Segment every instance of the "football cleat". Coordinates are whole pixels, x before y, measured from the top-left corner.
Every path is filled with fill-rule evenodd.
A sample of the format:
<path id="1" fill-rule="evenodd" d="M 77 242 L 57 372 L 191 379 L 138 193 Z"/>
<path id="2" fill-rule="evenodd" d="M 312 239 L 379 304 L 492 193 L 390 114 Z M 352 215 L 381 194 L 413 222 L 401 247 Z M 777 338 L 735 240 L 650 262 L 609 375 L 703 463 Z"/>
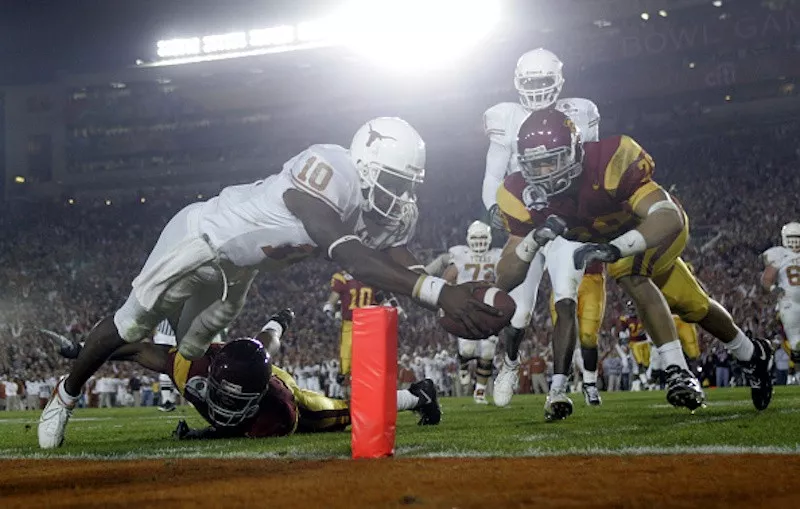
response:
<path id="1" fill-rule="evenodd" d="M 66 377 L 62 377 L 59 381 L 52 393 L 50 398 L 41 415 L 38 426 L 38 440 L 41 449 L 50 449 L 59 447 L 63 444 L 65 433 L 65 429 L 76 403 L 68 404 L 64 402 L 58 393 L 58 388 L 63 382 Z"/>
<path id="2" fill-rule="evenodd" d="M 506 356 L 500 370 L 495 379 L 494 388 L 493 399 L 495 406 L 504 407 L 508 405 L 518 384 L 519 376 L 519 369 L 520 365 L 518 361 L 513 364 L 509 364 Z"/>
<path id="3" fill-rule="evenodd" d="M 436 387 L 431 379 L 425 379 L 421 381 L 411 384 L 408 391 L 419 398 L 419 403 L 413 410 L 420 415 L 420 419 L 417 425 L 438 425 L 441 419 L 441 409 L 438 401 L 438 397 Z"/>
<path id="4" fill-rule="evenodd" d="M 750 361 L 739 361 L 744 376 L 751 389 L 751 399 L 756 409 L 760 411 L 766 409 L 769 405 L 771 401 L 773 393 L 773 386 L 771 372 L 772 366 L 773 352 L 770 345 L 765 339 L 756 338 L 752 340 L 754 347 L 753 355 Z"/>
<path id="5" fill-rule="evenodd" d="M 667 401 L 672 405 L 676 407 L 684 407 L 692 411 L 705 405 L 705 395 L 698 380 L 691 372 L 676 365 L 671 365 L 666 368 L 667 390 Z"/>
<path id="6" fill-rule="evenodd" d="M 171 412 L 175 410 L 176 409 L 176 405 L 172 401 L 168 401 L 158 406 L 158 410 L 164 412 Z"/>
<path id="7" fill-rule="evenodd" d="M 602 399 L 595 383 L 584 383 L 582 390 L 585 400 L 585 404 L 592 406 L 598 406 L 602 404 Z"/>
<path id="8" fill-rule="evenodd" d="M 566 419 L 573 411 L 573 404 L 572 402 L 563 389 L 556 391 L 551 391 L 548 395 L 544 407 L 544 413 L 546 421 L 553 421 Z"/>
<path id="9" fill-rule="evenodd" d="M 79 343 L 74 342 L 62 335 L 46 329 L 39 329 L 40 332 L 48 337 L 58 349 L 60 355 L 65 358 L 70 359 L 76 359 L 81 351 L 82 347 Z"/>
<path id="10" fill-rule="evenodd" d="M 473 393 L 473 397 L 474 401 L 476 404 L 487 405 L 488 403 L 485 393 L 485 389 L 478 389 L 476 388 Z"/>

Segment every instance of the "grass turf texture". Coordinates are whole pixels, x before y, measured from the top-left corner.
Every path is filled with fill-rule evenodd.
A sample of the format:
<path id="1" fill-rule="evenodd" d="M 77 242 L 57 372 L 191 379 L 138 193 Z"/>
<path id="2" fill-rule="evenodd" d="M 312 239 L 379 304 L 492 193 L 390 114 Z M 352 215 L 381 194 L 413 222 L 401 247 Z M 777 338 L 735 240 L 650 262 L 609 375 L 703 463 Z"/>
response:
<path id="1" fill-rule="evenodd" d="M 398 416 L 396 455 L 400 457 L 475 456 L 533 456 L 575 454 L 746 453 L 800 453 L 800 387 L 778 387 L 770 409 L 759 413 L 752 407 L 748 389 L 720 389 L 708 391 L 709 405 L 692 415 L 687 411 L 673 408 L 666 403 L 665 392 L 613 393 L 603 395 L 602 407 L 586 407 L 580 394 L 574 394 L 575 413 L 563 422 L 545 423 L 543 416 L 544 396 L 516 396 L 508 408 L 475 405 L 470 398 L 446 398 L 442 400 L 443 418 L 439 426 L 417 427 L 415 414 L 404 412 Z M 205 424 L 190 406 L 183 406 L 174 412 L 165 414 L 152 407 L 135 409 L 77 409 L 69 425 L 65 445 L 53 452 L 38 449 L 36 429 L 39 412 L 0 412 L 0 458 L 80 457 L 102 459 L 185 457 L 236 458 L 348 458 L 350 453 L 350 433 L 344 432 L 257 440 L 249 439 L 180 442 L 170 437 L 179 418 L 185 418 L 194 428 Z"/>

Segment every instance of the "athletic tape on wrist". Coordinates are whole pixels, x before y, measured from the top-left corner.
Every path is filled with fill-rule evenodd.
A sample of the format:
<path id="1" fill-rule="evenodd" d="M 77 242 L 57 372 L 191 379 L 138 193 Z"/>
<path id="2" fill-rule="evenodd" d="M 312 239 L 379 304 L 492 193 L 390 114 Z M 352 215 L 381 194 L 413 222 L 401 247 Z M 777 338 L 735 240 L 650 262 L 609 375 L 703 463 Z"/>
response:
<path id="1" fill-rule="evenodd" d="M 530 263 L 533 259 L 538 251 L 539 247 L 538 243 L 533 238 L 533 232 L 531 232 L 516 246 L 515 251 L 516 254 L 523 262 Z"/>
<path id="2" fill-rule="evenodd" d="M 412 297 L 417 300 L 432 307 L 436 307 L 438 304 L 439 297 L 445 285 L 447 284 L 445 280 L 437 277 L 421 275 L 418 279 L 412 293 Z"/>
<path id="3" fill-rule="evenodd" d="M 354 241 L 361 243 L 361 239 L 354 235 L 345 235 L 336 240 L 329 245 L 327 252 L 329 259 L 333 259 L 333 250 L 340 245 L 347 242 Z"/>
<path id="4" fill-rule="evenodd" d="M 642 253 L 647 250 L 647 244 L 642 234 L 637 230 L 633 229 L 618 237 L 609 243 L 619 249 L 622 258 Z"/>

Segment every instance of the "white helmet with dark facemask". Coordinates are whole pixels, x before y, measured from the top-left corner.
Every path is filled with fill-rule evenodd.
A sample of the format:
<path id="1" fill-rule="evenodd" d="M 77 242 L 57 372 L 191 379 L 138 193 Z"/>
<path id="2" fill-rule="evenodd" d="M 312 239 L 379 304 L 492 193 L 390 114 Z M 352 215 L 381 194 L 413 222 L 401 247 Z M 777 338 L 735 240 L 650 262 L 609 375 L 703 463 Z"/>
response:
<path id="1" fill-rule="evenodd" d="M 416 207 L 416 187 L 424 181 L 426 152 L 425 143 L 415 129 L 402 119 L 394 117 L 381 117 L 369 121 L 358 130 L 353 139 L 350 149 L 350 155 L 359 172 L 364 199 L 362 207 L 365 212 L 373 212 L 390 222 L 398 222 L 412 213 L 411 209 Z"/>
<path id="2" fill-rule="evenodd" d="M 469 248 L 473 253 L 482 254 L 488 251 L 492 241 L 491 228 L 486 224 L 480 221 L 475 221 L 468 227 L 467 234 L 467 244 Z"/>
<path id="3" fill-rule="evenodd" d="M 790 222 L 783 226 L 781 232 L 783 248 L 784 247 L 795 252 L 800 252 L 800 223 L 796 222 Z"/>
<path id="4" fill-rule="evenodd" d="M 520 95 L 520 101 L 522 105 L 531 110 L 540 110 L 551 106 L 556 102 L 563 86 L 564 82 L 562 71 L 563 64 L 557 56 L 551 52 L 542 48 L 538 48 L 522 55 L 519 59 L 516 66 L 514 80 L 515 87 Z"/>

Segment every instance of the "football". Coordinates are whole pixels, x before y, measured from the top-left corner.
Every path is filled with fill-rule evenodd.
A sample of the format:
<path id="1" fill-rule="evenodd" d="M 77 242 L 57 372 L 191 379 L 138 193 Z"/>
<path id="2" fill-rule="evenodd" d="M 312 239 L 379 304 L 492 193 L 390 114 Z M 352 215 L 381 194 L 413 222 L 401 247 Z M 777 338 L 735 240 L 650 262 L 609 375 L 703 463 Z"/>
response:
<path id="1" fill-rule="evenodd" d="M 478 321 L 481 328 L 487 333 L 481 336 L 477 336 L 471 333 L 461 321 L 453 318 L 445 314 L 439 320 L 444 329 L 455 336 L 466 339 L 484 339 L 490 336 L 495 335 L 508 325 L 516 309 L 516 306 L 512 298 L 505 292 L 495 287 L 489 287 L 484 286 L 476 288 L 472 293 L 475 298 L 500 310 L 504 314 L 501 316 L 495 316 L 485 313 L 481 313 Z"/>

